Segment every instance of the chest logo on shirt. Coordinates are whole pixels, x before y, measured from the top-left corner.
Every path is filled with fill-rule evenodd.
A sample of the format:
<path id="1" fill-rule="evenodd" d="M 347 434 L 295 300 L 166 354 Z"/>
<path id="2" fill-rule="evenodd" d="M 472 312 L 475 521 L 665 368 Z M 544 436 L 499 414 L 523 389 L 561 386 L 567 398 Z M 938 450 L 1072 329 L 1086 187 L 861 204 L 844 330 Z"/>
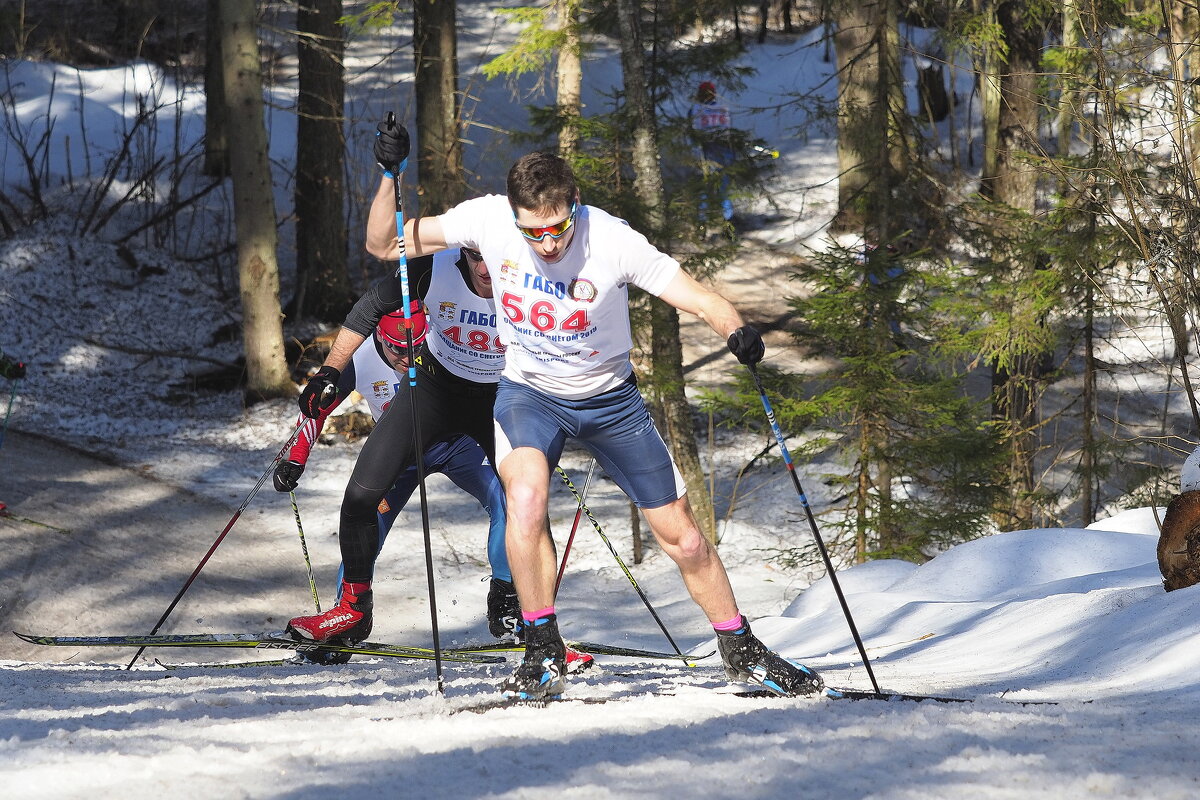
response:
<path id="1" fill-rule="evenodd" d="M 568 293 L 571 298 L 577 301 L 591 303 L 596 299 L 598 292 L 594 284 L 590 280 L 576 278 L 569 283 L 568 288 Z"/>
<path id="2" fill-rule="evenodd" d="M 499 274 L 499 280 L 511 283 L 516 283 L 518 279 L 519 269 L 518 265 L 514 262 L 506 259 L 500 264 L 498 272 Z"/>
<path id="3" fill-rule="evenodd" d="M 443 301 L 439 303 L 438 316 L 440 319 L 449 320 L 453 320 L 455 316 L 455 312 L 457 304 L 451 301 Z"/>
<path id="4" fill-rule="evenodd" d="M 383 380 L 385 381 L 375 381 L 371 384 L 373 393 L 376 398 L 385 398 L 390 396 L 390 381 Z"/>

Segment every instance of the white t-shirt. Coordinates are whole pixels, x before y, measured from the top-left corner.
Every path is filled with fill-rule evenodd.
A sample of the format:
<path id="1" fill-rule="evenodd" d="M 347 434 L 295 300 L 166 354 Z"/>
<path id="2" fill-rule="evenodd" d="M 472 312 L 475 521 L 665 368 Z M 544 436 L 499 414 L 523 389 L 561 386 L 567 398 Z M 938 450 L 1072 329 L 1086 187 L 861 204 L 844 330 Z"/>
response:
<path id="1" fill-rule="evenodd" d="M 494 299 L 480 297 L 472 291 L 456 263 L 461 251 L 456 248 L 437 253 L 434 258 L 429 288 L 425 293 L 425 309 L 430 329 L 426 339 L 428 349 L 443 366 L 458 377 L 478 383 L 497 383 L 505 364 L 505 348 L 498 334 Z"/>
<path id="2" fill-rule="evenodd" d="M 678 262 L 659 251 L 623 221 L 595 207 L 580 206 L 572 240 L 560 261 L 550 265 L 537 256 L 515 225 L 513 212 L 505 195 L 490 195 L 462 202 L 439 217 L 445 240 L 475 247 L 482 253 L 492 278 L 499 334 L 507 349 L 503 376 L 553 396 L 578 400 L 610 390 L 626 379 L 632 370 L 629 355 L 632 345 L 629 318 L 628 284 L 634 284 L 657 297 L 680 271 Z"/>

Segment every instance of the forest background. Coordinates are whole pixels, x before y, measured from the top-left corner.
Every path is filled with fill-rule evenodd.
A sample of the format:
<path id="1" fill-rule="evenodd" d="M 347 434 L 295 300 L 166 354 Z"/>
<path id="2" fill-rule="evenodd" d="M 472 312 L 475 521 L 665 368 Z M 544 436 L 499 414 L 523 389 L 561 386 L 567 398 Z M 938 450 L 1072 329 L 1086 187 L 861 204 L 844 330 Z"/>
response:
<path id="1" fill-rule="evenodd" d="M 501 10 L 448 3 L 252 2 L 248 0 L 84 2 L 3 3 L 5 177 L 0 202 L 0 234 L 9 239 L 70 209 L 69 235 L 86 247 L 110 247 L 138 271 L 145 247 L 170 253 L 179 269 L 209 269 L 230 301 L 228 336 L 241 355 L 186 373 L 191 393 L 240 391 L 246 403 L 290 394 L 321 355 L 320 340 L 369 281 L 387 269 L 359 252 L 362 218 L 378 180 L 367 154 L 376 119 L 347 117 L 347 92 L 372 95 L 408 123 L 417 145 L 406 176 L 405 210 L 432 215 L 467 197 L 497 189 L 511 153 L 552 144 L 577 166 L 586 201 L 620 214 L 699 275 L 784 273 L 793 291 L 779 314 L 762 298 L 736 297 L 749 316 L 787 356 L 761 369 L 795 457 L 828 462 L 823 522 L 839 559 L 928 558 L 954 542 L 996 531 L 1070 522 L 1081 526 L 1121 508 L 1160 504 L 1176 490 L 1171 475 L 1200 428 L 1188 363 L 1196 328 L 1197 12 L 1178 2 L 761 3 L 562 2 Z M 748 376 L 688 393 L 679 319 L 669 307 L 640 297 L 638 369 L 711 537 L 738 500 L 737 487 L 717 493 L 702 445 L 722 426 L 763 430 L 763 413 Z M 144 58 L 160 76 L 119 101 L 139 104 L 116 153 L 91 152 L 85 135 L 65 144 L 51 135 L 71 86 L 26 86 L 10 77 L 29 59 L 99 67 Z M 832 77 L 736 110 L 731 142 L 740 157 L 724 171 L 702 160 L 686 113 L 698 82 L 712 79 L 728 97 L 750 97 L 757 80 L 743 55 L 776 46 L 781 63 L 818 51 Z M 836 187 L 816 229 L 787 235 L 789 150 L 812 137 L 837 138 Z M 179 100 L 153 88 L 163 78 L 202 89 L 206 129 L 201 148 L 154 156 Z M 727 176 L 739 212 L 728 226 L 700 207 Z M 804 121 L 770 142 L 756 136 L 753 120 L 771 115 Z M 295 160 L 271 161 L 268 142 L 294 131 Z M 504 82 L 510 104 L 479 104 L 484 81 Z M 586 89 L 587 74 L 620 70 L 615 92 Z M 773 555 L 791 563 L 816 561 L 810 546 Z M 742 470 L 774 454 L 768 437 Z M 401 62 L 413 68 L 400 81 L 380 66 Z M 293 94 L 271 90 L 296 80 Z M 30 123 L 29 103 L 45 109 Z"/>

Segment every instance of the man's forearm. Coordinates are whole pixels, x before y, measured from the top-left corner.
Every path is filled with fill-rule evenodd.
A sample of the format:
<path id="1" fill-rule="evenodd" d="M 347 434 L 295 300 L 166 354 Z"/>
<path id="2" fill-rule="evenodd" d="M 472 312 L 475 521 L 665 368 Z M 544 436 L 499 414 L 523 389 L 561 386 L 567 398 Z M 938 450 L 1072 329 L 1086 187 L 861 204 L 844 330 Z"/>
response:
<path id="1" fill-rule="evenodd" d="M 370 207 L 367 220 L 365 249 L 372 255 L 382 260 L 394 261 L 399 259 L 399 254 L 396 223 L 394 187 L 390 178 L 383 177 Z"/>
<path id="2" fill-rule="evenodd" d="M 351 360 L 355 351 L 365 341 L 365 337 L 342 326 L 324 362 L 324 366 L 330 366 L 340 371 L 344 371 Z"/>

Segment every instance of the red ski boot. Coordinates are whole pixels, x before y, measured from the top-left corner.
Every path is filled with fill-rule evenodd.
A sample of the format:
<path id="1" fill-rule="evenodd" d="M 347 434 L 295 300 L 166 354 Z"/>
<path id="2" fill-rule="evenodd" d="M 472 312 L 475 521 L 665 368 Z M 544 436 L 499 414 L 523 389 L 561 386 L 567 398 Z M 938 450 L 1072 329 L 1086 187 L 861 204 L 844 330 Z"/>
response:
<path id="1" fill-rule="evenodd" d="M 287 624 L 287 632 L 298 641 L 332 642 L 351 645 L 367 640 L 372 628 L 372 593 L 369 583 L 355 583 L 343 582 L 340 603 L 321 614 L 294 618 Z"/>
<path id="2" fill-rule="evenodd" d="M 567 674 L 575 674 L 586 670 L 594 666 L 595 661 L 592 655 L 568 646 L 565 649 L 565 670 Z"/>

